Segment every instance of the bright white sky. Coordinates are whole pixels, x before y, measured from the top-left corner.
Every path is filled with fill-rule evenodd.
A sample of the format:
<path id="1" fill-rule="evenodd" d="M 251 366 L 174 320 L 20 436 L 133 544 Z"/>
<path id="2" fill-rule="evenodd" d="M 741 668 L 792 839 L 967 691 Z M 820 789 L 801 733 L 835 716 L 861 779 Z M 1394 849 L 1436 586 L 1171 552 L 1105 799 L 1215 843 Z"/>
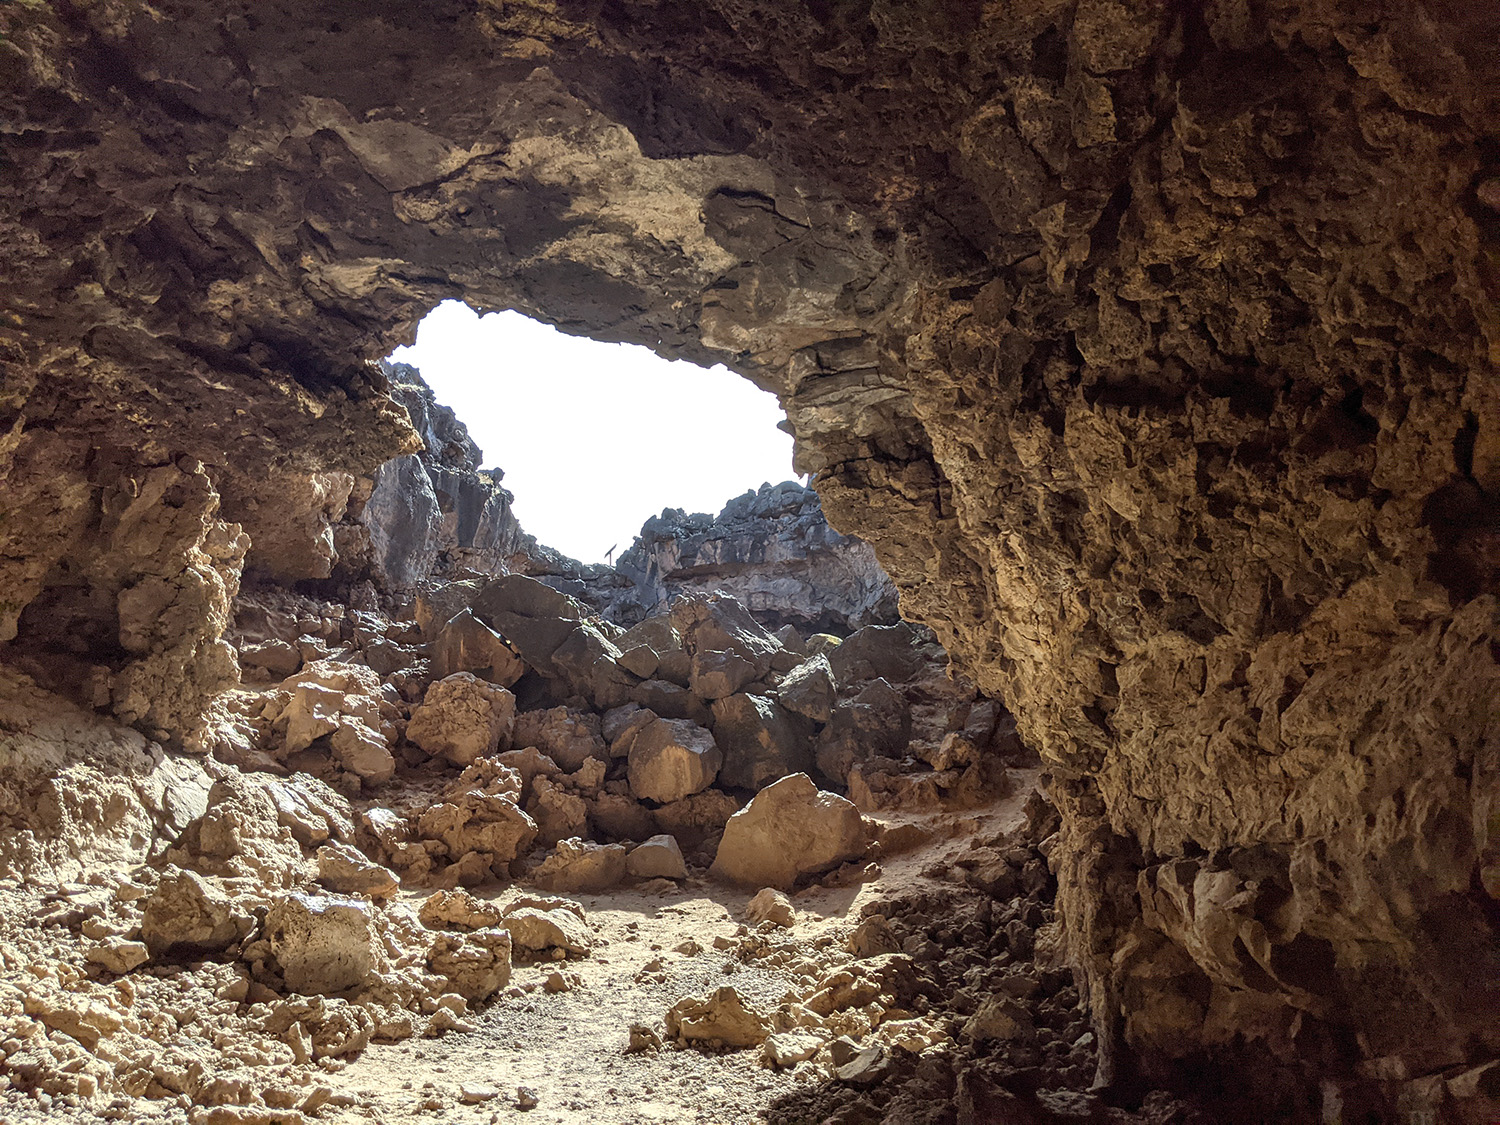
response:
<path id="1" fill-rule="evenodd" d="M 461 301 L 445 301 L 421 321 L 415 347 L 397 349 L 391 360 L 417 366 L 440 402 L 452 408 L 484 452 L 486 466 L 503 468 L 521 526 L 544 543 L 584 562 L 600 562 L 611 545 L 621 554 L 634 540 L 644 520 L 669 507 L 717 513 L 728 499 L 761 485 L 791 479 L 792 438 L 775 427 L 784 417 L 775 398 L 720 365 L 707 370 L 682 361 L 665 361 L 644 347 L 602 343 L 565 334 L 509 310 L 480 317 Z"/>

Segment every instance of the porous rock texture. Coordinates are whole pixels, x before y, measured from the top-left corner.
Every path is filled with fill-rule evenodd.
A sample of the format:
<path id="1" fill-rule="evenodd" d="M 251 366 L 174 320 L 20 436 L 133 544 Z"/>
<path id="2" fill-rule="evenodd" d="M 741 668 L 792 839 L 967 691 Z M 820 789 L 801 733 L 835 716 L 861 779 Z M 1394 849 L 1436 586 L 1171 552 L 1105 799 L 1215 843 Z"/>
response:
<path id="1" fill-rule="evenodd" d="M 1495 867 L 1500 858 L 1499 377 L 1499 13 L 1478 0 L 1213 0 L 1189 6 L 1067 0 L 1011 5 L 529 2 L 247 9 L 179 0 L 162 5 L 12 3 L 0 9 L 1 184 L 0 636 L 29 676 L 169 741 L 184 738 L 236 669 L 220 636 L 255 518 L 224 518 L 219 499 L 264 496 L 284 474 L 369 474 L 420 441 L 374 365 L 440 297 L 534 312 L 568 330 L 731 366 L 778 395 L 831 522 L 870 541 L 911 617 L 927 622 L 984 691 L 1004 698 L 1052 773 L 1064 824 L 1052 853 L 1071 956 L 1085 983 L 1105 1081 L 1211 1072 L 1301 1105 L 1320 1080 L 1369 1083 L 1394 1105 L 1408 1085 L 1500 1053 Z M 332 520 L 342 485 L 298 490 Z"/>
<path id="2" fill-rule="evenodd" d="M 748 492 L 729 501 L 717 516 L 671 509 L 646 521 L 636 542 L 616 561 L 612 578 L 629 584 L 584 586 L 580 593 L 593 599 L 608 618 L 630 626 L 683 593 L 729 592 L 763 624 L 772 628 L 791 624 L 803 631 L 848 632 L 869 624 L 889 624 L 898 618 L 896 591 L 867 542 L 835 532 L 824 518 L 817 493 L 791 480 Z"/>

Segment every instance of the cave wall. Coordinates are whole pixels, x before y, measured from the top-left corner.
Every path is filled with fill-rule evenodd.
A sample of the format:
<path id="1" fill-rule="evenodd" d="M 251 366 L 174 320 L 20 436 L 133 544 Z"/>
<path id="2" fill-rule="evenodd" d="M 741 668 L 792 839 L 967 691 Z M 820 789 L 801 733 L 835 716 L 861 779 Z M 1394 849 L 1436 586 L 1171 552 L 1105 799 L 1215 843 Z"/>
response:
<path id="1" fill-rule="evenodd" d="M 9 660 L 166 738 L 235 673 L 218 639 L 247 538 L 218 499 L 261 494 L 276 474 L 368 474 L 419 442 L 373 365 L 440 298 L 525 310 L 571 330 L 733 368 L 778 394 L 831 521 L 872 542 L 910 617 L 927 622 L 984 691 L 1004 697 L 1050 769 L 1064 816 L 1059 897 L 1112 1079 L 1217 1071 L 1405 1082 L 1498 1053 L 1500 873 L 1500 516 L 1500 256 L 1500 12 L 1473 0 L 1213 0 L 1203 3 L 629 2 L 120 3 L 31 1 L 1 7 L 0 262 L 0 633 Z"/>

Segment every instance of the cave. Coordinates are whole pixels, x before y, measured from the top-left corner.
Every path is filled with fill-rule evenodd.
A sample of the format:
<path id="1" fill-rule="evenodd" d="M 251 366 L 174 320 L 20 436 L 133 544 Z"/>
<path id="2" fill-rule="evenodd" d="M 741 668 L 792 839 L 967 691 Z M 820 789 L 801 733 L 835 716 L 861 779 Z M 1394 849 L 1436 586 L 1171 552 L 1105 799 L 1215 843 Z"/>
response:
<path id="1" fill-rule="evenodd" d="M 133 733 L 104 739 L 53 731 L 100 783 L 136 770 L 142 746 L 202 752 L 206 718 L 241 673 L 229 631 L 235 592 L 261 562 L 334 583 L 327 481 L 365 478 L 422 446 L 380 363 L 442 299 L 526 313 L 563 330 L 734 370 L 777 396 L 830 524 L 867 542 L 899 591 L 901 616 L 927 628 L 980 693 L 1003 702 L 1040 762 L 1061 821 L 1047 849 L 1067 958 L 1099 1055 L 1092 1112 L 1145 1112 L 1155 1094 L 1209 1097 L 1220 1120 L 1490 1120 L 1500 1092 L 1500 420 L 1500 10 L 1479 0 L 1209 0 L 1178 4 L 1053 0 L 1024 5 L 863 0 L 812 3 L 522 0 L 284 4 L 15 0 L 0 7 L 0 246 L 0 668 L 15 691 L 0 733 L 59 699 Z M 1021 1108 L 1026 1093 L 968 1089 L 962 1119 L 1062 1120 L 1066 1106 Z M 20 827 L 40 789 L 7 787 L 7 856 L 45 854 L 46 841 Z"/>

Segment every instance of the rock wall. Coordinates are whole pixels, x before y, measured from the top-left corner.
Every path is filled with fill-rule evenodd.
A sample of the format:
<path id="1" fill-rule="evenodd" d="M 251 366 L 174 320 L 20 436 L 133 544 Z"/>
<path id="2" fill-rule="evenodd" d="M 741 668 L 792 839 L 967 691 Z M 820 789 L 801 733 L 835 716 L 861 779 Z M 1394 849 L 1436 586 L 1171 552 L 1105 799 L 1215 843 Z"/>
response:
<path id="1" fill-rule="evenodd" d="M 741 601 L 758 621 L 772 629 L 791 624 L 804 631 L 833 631 L 842 635 L 869 624 L 892 624 L 899 619 L 896 591 L 867 542 L 835 532 L 824 518 L 817 493 L 792 480 L 746 493 L 729 501 L 717 516 L 669 509 L 645 522 L 637 539 L 606 573 L 580 567 L 572 582 L 560 570 L 549 581 L 589 601 L 608 619 L 629 626 L 664 608 L 679 595 L 723 591 Z M 544 568 L 535 564 L 529 573 L 544 573 Z"/>
<path id="2" fill-rule="evenodd" d="M 246 10 L 181 0 L 163 6 L 7 4 L 0 12 L 5 175 L 1 180 L 0 634 L 21 657 L 155 732 L 181 732 L 227 670 L 214 663 L 240 533 L 216 504 L 266 492 L 281 473 L 362 475 L 418 446 L 382 372 L 349 357 L 384 355 L 439 298 L 533 311 L 566 329 L 730 365 L 778 394 L 832 523 L 869 540 L 903 598 L 988 692 L 1003 696 L 1050 768 L 1062 810 L 1059 906 L 1093 1011 L 1106 1080 L 1142 1074 L 1247 1079 L 1304 1115 L 1318 1080 L 1367 1084 L 1393 1106 L 1431 1076 L 1495 1054 L 1500 665 L 1495 494 L 1500 488 L 1496 9 L 1470 0 L 1218 0 L 1179 6 L 1077 0 L 1011 5 L 534 2 Z M 189 523 L 140 546 L 116 521 L 152 500 Z M 306 494 L 331 520 L 343 485 L 334 479 Z"/>

